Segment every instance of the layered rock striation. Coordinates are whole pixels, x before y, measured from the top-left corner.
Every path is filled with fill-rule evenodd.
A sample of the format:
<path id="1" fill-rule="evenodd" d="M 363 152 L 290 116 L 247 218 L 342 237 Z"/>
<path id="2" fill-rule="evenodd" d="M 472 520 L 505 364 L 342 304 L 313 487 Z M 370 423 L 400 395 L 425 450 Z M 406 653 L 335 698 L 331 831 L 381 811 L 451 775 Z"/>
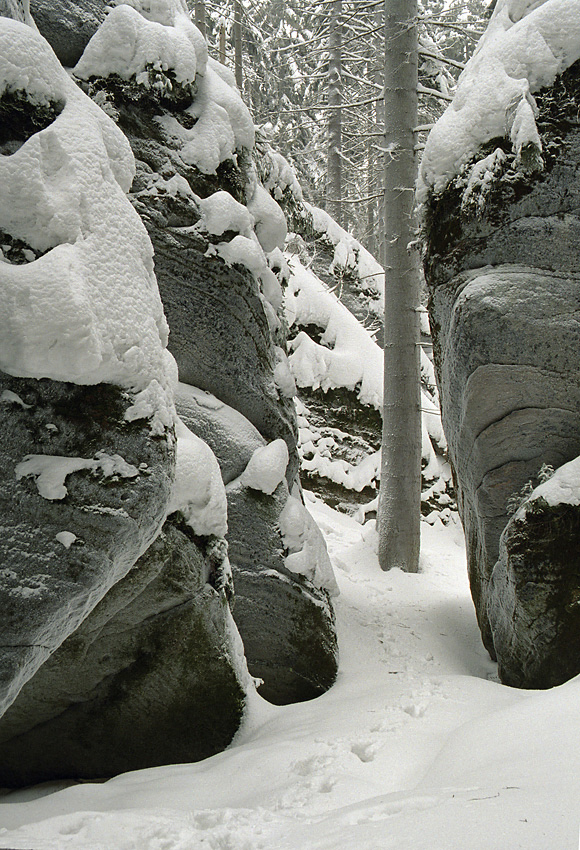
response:
<path id="1" fill-rule="evenodd" d="M 207 59 L 207 48 L 180 1 L 117 7 L 105 17 L 103 3 L 37 5 L 42 30 L 66 64 L 77 62 L 75 86 L 42 39 L 23 23 L 0 19 L 13 53 L 34 69 L 27 89 L 15 91 L 9 63 L 2 66 L 0 157 L 8 175 L 0 189 L 6 196 L 0 223 L 0 313 L 7 329 L 0 346 L 0 414 L 14 440 L 6 440 L 2 465 L 4 542 L 1 581 L 4 637 L 1 658 L 0 784 L 15 786 L 60 777 L 102 778 L 125 770 L 207 757 L 227 746 L 242 721 L 251 684 L 245 658 L 265 697 L 278 704 L 318 696 L 333 683 L 338 666 L 331 596 L 337 589 L 322 537 L 304 507 L 298 483 L 297 425 L 287 374 L 281 286 L 266 257 L 286 234 L 283 214 L 258 181 L 252 161 L 253 125 L 226 69 Z M 14 182 L 27 175 L 31 152 L 43 179 L 25 184 L 21 203 Z M 31 291 L 31 315 L 16 294 L 24 287 Z M 46 100 L 47 75 L 56 79 Z M 230 608 L 246 643 L 245 653 Z"/>
<path id="2" fill-rule="evenodd" d="M 425 204 L 425 268 L 430 298 L 429 307 L 444 426 L 457 484 L 458 502 L 466 535 L 470 582 L 483 639 L 490 653 L 499 658 L 502 680 L 524 687 L 548 687 L 580 671 L 580 658 L 574 649 L 575 663 L 550 667 L 558 653 L 567 654 L 566 604 L 544 592 L 559 574 L 571 571 L 567 581 L 575 582 L 573 565 L 564 566 L 555 539 L 547 550 L 530 527 L 538 523 L 530 517 L 529 542 L 521 547 L 521 521 L 510 523 L 499 543 L 522 488 L 532 489 L 543 466 L 559 467 L 580 454 L 580 382 L 576 365 L 580 341 L 580 254 L 577 236 L 580 225 L 580 132 L 576 113 L 580 90 L 580 67 L 576 62 L 549 87 L 535 94 L 539 112 L 537 123 L 543 146 L 543 168 L 539 171 L 514 154 L 508 139 L 493 138 L 440 193 L 430 193 Z M 513 613 L 525 596 L 533 601 L 534 615 L 520 616 Z M 508 579 L 510 552 L 517 558 L 517 580 Z M 533 621 L 543 615 L 543 638 L 539 641 Z M 567 529 L 561 538 L 562 552 L 571 546 Z M 514 644 L 528 647 L 513 653 Z"/>
<path id="3" fill-rule="evenodd" d="M 153 250 L 144 225 L 126 197 L 136 169 L 128 142 L 110 118 L 75 85 L 45 41 L 26 23 L 0 17 L 0 103 L 2 114 L 0 249 L 0 312 L 3 328 L 0 344 L 0 413 L 5 431 L 0 468 L 3 534 L 0 555 L 0 784 L 14 786 L 60 777 L 98 778 L 141 767 L 206 757 L 226 747 L 239 727 L 250 685 L 240 641 L 228 608 L 231 580 L 226 541 L 226 495 L 212 450 L 180 424 L 175 412 L 176 363 L 166 347 L 168 330 L 153 268 Z"/>

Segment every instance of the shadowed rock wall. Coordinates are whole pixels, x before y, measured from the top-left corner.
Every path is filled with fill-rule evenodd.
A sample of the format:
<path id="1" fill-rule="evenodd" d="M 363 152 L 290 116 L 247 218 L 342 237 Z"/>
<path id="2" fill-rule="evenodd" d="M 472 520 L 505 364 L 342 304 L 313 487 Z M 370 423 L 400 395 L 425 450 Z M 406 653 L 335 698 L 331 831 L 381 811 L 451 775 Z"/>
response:
<path id="1" fill-rule="evenodd" d="M 557 80 L 553 88 L 537 94 L 540 113 L 538 123 L 544 146 L 544 171 L 527 175 L 515 161 L 507 140 L 494 139 L 477 159 L 500 148 L 499 164 L 485 186 L 468 186 L 472 162 L 440 196 L 429 199 L 425 219 L 426 245 L 425 268 L 430 298 L 429 306 L 444 425 L 457 482 L 458 501 L 466 536 L 471 588 L 484 641 L 491 654 L 503 657 L 506 641 L 517 642 L 517 635 L 507 637 L 498 588 L 502 582 L 496 574 L 494 594 L 489 595 L 489 582 L 499 556 L 500 537 L 509 519 L 509 503 L 528 482 L 535 486 L 540 468 L 546 463 L 556 468 L 580 454 L 580 379 L 577 366 L 580 347 L 580 135 L 578 116 L 580 67 L 576 64 Z M 500 665 L 504 678 L 525 687 L 555 684 L 550 677 L 535 676 L 532 682 L 522 670 L 515 672 L 522 658 L 510 651 L 511 661 Z M 531 565 L 527 593 L 541 592 L 541 581 Z M 556 642 L 561 641 L 552 610 L 546 627 Z M 524 617 L 510 627 L 525 632 Z M 580 657 L 576 659 L 576 672 L 580 672 Z"/>
<path id="2" fill-rule="evenodd" d="M 205 758 L 227 746 L 238 728 L 245 706 L 247 671 L 228 607 L 230 601 L 225 541 L 196 536 L 177 512 L 164 522 L 171 503 L 176 443 L 172 429 L 151 437 L 147 420 L 123 421 L 132 397 L 113 386 L 85 387 L 9 377 L 0 386 L 0 412 L 10 438 L 4 442 L 3 477 L 4 554 L 1 582 L 4 641 L 0 657 L 0 685 L 6 711 L 0 719 L 0 785 L 19 785 L 61 777 L 99 778 L 140 767 Z M 191 130 L 191 117 L 181 113 L 196 92 L 162 101 L 150 89 L 117 79 L 108 90 L 103 80 L 84 85 L 115 117 L 133 147 L 138 172 L 130 195 L 154 245 L 157 279 L 171 329 L 170 349 L 178 363 L 181 380 L 213 393 L 229 407 L 233 418 L 210 423 L 179 408 L 187 424 L 217 451 L 226 483 L 239 477 L 255 450 L 281 437 L 289 448 L 286 476 L 272 496 L 238 484 L 230 491 L 230 559 L 238 585 L 235 612 L 246 641 L 250 671 L 264 678 L 263 694 L 276 703 L 316 697 L 333 683 L 338 666 L 334 617 L 327 591 L 285 568 L 285 543 L 277 522 L 298 477 L 296 418 L 293 403 L 276 385 L 275 370 L 284 342 L 284 327 L 264 297 L 254 273 L 207 254 L 212 242 L 229 242 L 234 232 L 213 238 L 201 227 L 198 200 L 223 189 L 244 204 L 255 180 L 249 151 L 241 150 L 207 176 L 182 160 L 179 139 L 162 128 L 159 118 L 178 115 Z M 96 28 L 104 4 L 39 4 L 39 23 L 65 63 L 72 64 Z M 86 458 L 90 466 L 63 475 L 64 498 L 52 499 L 41 492 L 43 472 L 18 475 L 18 464 L 28 455 L 69 459 Z M 121 458 L 112 467 L 100 465 L 102 457 Z"/>
<path id="3" fill-rule="evenodd" d="M 203 173 L 186 159 L 179 133 L 167 130 L 172 121 L 191 130 L 190 100 L 169 102 L 146 88 L 111 77 L 92 79 L 82 85 L 92 95 L 105 101 L 130 143 L 138 166 L 130 197 L 146 227 L 155 250 L 155 270 L 170 330 L 169 347 L 177 362 L 181 382 L 209 392 L 238 416 L 230 421 L 210 421 L 180 398 L 177 407 L 188 427 L 207 441 L 220 461 L 226 484 L 234 468 L 239 475 L 251 457 L 247 444 L 250 427 L 256 429 L 250 444 L 265 444 L 281 437 L 287 444 L 289 456 L 285 480 L 272 496 L 244 487 L 229 495 L 228 541 L 236 594 L 234 615 L 244 641 L 250 673 L 265 680 L 260 692 L 276 703 L 316 697 L 333 683 L 337 668 L 337 648 L 333 614 L 327 591 L 284 568 L 285 546 L 278 524 L 280 513 L 298 480 L 297 425 L 293 400 L 276 384 L 275 368 L 286 345 L 284 319 L 265 299 L 257 277 L 240 263 L 229 264 L 211 253 L 212 246 L 230 242 L 238 234 L 231 230 L 215 235 L 205 228 L 199 201 L 226 190 L 238 203 L 251 205 L 256 186 L 256 174 L 250 150 L 238 149 L 211 174 Z M 303 621 L 311 652 L 306 653 L 299 635 Z M 264 523 L 257 522 L 256 499 L 265 507 Z"/>
<path id="4" fill-rule="evenodd" d="M 0 721 L 0 782 L 10 786 L 77 776 L 94 779 L 107 777 L 121 772 L 170 763 L 196 761 L 219 752 L 230 743 L 243 716 L 245 696 L 240 646 L 238 658 L 230 640 L 229 611 L 219 576 L 211 571 L 206 557 L 177 513 L 168 518 L 161 533 L 122 581 L 118 582 L 68 639 L 47 660 Z"/>

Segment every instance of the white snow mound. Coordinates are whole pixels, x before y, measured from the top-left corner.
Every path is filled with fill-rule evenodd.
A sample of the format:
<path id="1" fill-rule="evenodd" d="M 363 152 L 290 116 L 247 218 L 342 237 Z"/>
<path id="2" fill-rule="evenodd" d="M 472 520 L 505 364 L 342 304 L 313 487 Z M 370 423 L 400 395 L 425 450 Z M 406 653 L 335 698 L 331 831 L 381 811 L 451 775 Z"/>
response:
<path id="1" fill-rule="evenodd" d="M 240 478 L 240 482 L 245 486 L 262 492 L 269 495 L 273 494 L 276 489 L 284 479 L 289 459 L 288 447 L 283 439 L 276 439 L 268 444 L 255 450 Z"/>
<path id="2" fill-rule="evenodd" d="M 198 536 L 214 536 L 224 538 L 227 532 L 227 500 L 218 462 L 211 448 L 200 438 L 191 432 L 181 420 L 177 418 L 176 427 L 177 442 L 176 453 L 176 475 L 168 514 L 178 510 Z"/>
<path id="3" fill-rule="evenodd" d="M 222 73 L 222 66 L 210 58 L 204 75 L 198 77 L 195 101 L 186 111 L 197 121 L 191 129 L 186 129 L 173 116 L 167 115 L 160 117 L 159 122 L 168 133 L 180 142 L 182 159 L 187 163 L 196 166 L 203 174 L 213 174 L 222 161 L 235 159 L 237 151 L 243 148 L 250 150 L 254 143 L 254 127 L 252 119 L 236 88 L 229 84 L 227 76 Z"/>
<path id="4" fill-rule="evenodd" d="M 0 156 L 0 229 L 44 255 L 23 265 L 0 262 L 0 368 L 9 374 L 22 377 L 47 378 L 81 384 L 114 383 L 142 394 L 140 415 L 152 417 L 152 429 L 159 434 L 173 422 L 172 392 L 177 369 L 166 349 L 168 331 L 153 269 L 153 250 L 144 226 L 126 197 L 134 174 L 134 160 L 127 140 L 110 119 L 73 83 L 44 39 L 30 27 L 4 17 L 0 21 L 0 91 L 21 91 L 33 104 L 63 103 L 63 109 L 49 126 L 32 136 L 10 156 Z"/>
<path id="5" fill-rule="evenodd" d="M 128 5 L 120 5 L 112 9 L 90 41 L 74 71 L 79 78 L 88 80 L 91 76 L 106 77 L 114 73 L 125 79 L 134 77 L 138 83 L 148 85 L 148 68 L 174 72 L 177 83 L 194 83 L 197 70 L 202 74 L 206 68 L 197 66 L 196 33 L 202 41 L 201 35 L 190 22 L 178 27 L 165 25 L 154 20 L 147 20 L 140 12 Z"/>
<path id="6" fill-rule="evenodd" d="M 197 203 L 201 210 L 203 223 L 209 234 L 220 236 L 227 231 L 233 231 L 247 237 L 252 231 L 254 220 L 247 208 L 235 200 L 228 192 L 220 190 L 204 199 L 196 198 Z"/>
<path id="7" fill-rule="evenodd" d="M 239 149 L 252 149 L 254 142 L 254 125 L 248 109 L 242 101 L 231 75 L 221 64 L 208 57 L 205 39 L 190 20 L 185 4 L 179 0 L 132 0 L 114 7 L 90 42 L 73 72 L 82 80 L 95 76 L 106 77 L 114 73 L 125 79 L 132 79 L 146 87 L 166 86 L 167 82 L 155 78 L 154 71 L 172 72 L 177 82 L 192 86 L 194 101 L 185 111 L 192 117 L 194 126 L 187 129 L 172 115 L 163 115 L 157 119 L 168 135 L 178 142 L 184 161 L 197 167 L 202 173 L 213 174 L 223 160 L 234 160 Z"/>
<path id="8" fill-rule="evenodd" d="M 496 137 L 509 136 L 518 157 L 525 146 L 532 145 L 541 151 L 541 143 L 535 123 L 535 104 L 532 93 L 552 83 L 558 75 L 580 58 L 580 0 L 547 0 L 540 4 L 535 0 L 499 0 L 486 32 L 459 79 L 454 99 L 429 135 L 421 164 L 418 191 L 419 202 L 425 201 L 429 190 L 439 193 L 484 143 Z"/>
<path id="9" fill-rule="evenodd" d="M 542 499 L 550 506 L 556 506 L 560 504 L 580 505 L 580 457 L 578 457 L 558 468 L 552 476 L 535 488 L 526 501 L 518 511 L 515 517 L 523 519 L 527 510 L 535 500 Z"/>
<path id="10" fill-rule="evenodd" d="M 334 256 L 328 271 L 334 275 L 336 270 L 345 271 L 350 269 L 357 278 L 362 291 L 380 297 L 376 300 L 369 302 L 369 308 L 378 315 L 382 315 L 384 308 L 384 291 L 385 279 L 384 270 L 380 264 L 370 253 L 354 236 L 343 229 L 326 211 L 305 202 L 304 206 L 312 214 L 314 230 L 323 235 L 334 248 Z"/>
<path id="11" fill-rule="evenodd" d="M 261 246 L 266 253 L 283 248 L 287 232 L 286 220 L 281 208 L 261 184 L 257 183 L 252 197 L 248 203 L 248 208 L 254 217 L 256 235 Z"/>
<path id="12" fill-rule="evenodd" d="M 15 467 L 16 479 L 34 477 L 39 495 L 48 500 L 60 500 L 66 497 L 68 490 L 64 483 L 67 476 L 77 471 L 88 470 L 106 477 L 136 478 L 140 474 L 138 469 L 133 465 L 128 463 L 118 454 L 110 455 L 103 451 L 98 451 L 93 459 L 47 455 L 28 455 Z"/>
<path id="13" fill-rule="evenodd" d="M 290 495 L 280 515 L 279 525 L 285 547 L 288 551 L 285 561 L 285 566 L 290 572 L 303 575 L 316 586 L 328 591 L 331 596 L 339 595 L 339 590 L 323 536 L 314 520 L 300 499 Z"/>

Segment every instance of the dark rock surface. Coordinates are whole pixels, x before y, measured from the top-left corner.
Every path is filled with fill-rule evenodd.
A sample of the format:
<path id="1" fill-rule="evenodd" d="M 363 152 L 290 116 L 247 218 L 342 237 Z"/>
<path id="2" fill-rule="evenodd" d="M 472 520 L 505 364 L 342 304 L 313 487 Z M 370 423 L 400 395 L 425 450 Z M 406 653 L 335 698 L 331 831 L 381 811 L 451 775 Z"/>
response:
<path id="1" fill-rule="evenodd" d="M 0 411 L 4 433 L 0 448 L 2 484 L 0 488 L 1 563 L 0 578 L 0 644 L 1 648 L 0 685 L 2 711 L 11 703 L 24 683 L 87 615 L 114 584 L 125 575 L 154 538 L 164 519 L 174 474 L 174 450 L 172 437 L 151 437 L 148 421 L 124 422 L 124 414 L 131 403 L 131 397 L 112 385 L 80 386 L 46 380 L 22 379 L 0 375 Z M 39 493 L 40 477 L 18 477 L 17 466 L 29 455 L 67 460 L 79 458 L 93 460 L 102 452 L 109 458 L 119 457 L 133 468 L 128 477 L 102 469 L 81 469 L 59 477 L 66 488 L 63 498 L 46 498 Z M 73 543 L 56 538 L 64 531 L 74 535 Z"/>
<path id="2" fill-rule="evenodd" d="M 78 628 L 48 660 L 24 688 L 0 722 L 0 786 L 19 786 L 56 778 L 78 777 L 94 779 L 155 765 L 196 761 L 222 750 L 229 744 L 242 718 L 245 698 L 241 652 L 231 628 L 222 578 L 194 540 L 179 514 L 173 514 L 166 522 L 162 532 L 121 582 L 117 583 Z"/>
<path id="3" fill-rule="evenodd" d="M 206 442 L 216 455 L 224 484 L 228 484 L 242 474 L 254 452 L 266 443 L 254 425 L 237 410 L 225 404 L 213 395 L 193 387 L 180 384 L 175 399 L 178 415 L 190 430 Z"/>
<path id="4" fill-rule="evenodd" d="M 173 205 L 170 195 L 157 200 L 153 210 L 144 199 L 148 196 L 136 193 L 135 206 L 147 227 L 155 249 L 155 267 L 165 311 L 171 328 L 169 348 L 178 362 L 180 380 L 210 392 L 245 416 L 268 441 L 281 437 L 286 440 L 291 458 L 288 473 L 289 482 L 295 477 L 297 469 L 295 412 L 292 401 L 280 396 L 274 382 L 275 355 L 267 318 L 256 281 L 250 273 L 238 266 L 228 267 L 221 258 L 205 256 L 209 244 L 197 234 L 180 231 L 188 219 L 176 220 L 169 226 L 169 211 Z M 166 201 L 165 215 L 158 210 Z M 196 207 L 191 200 L 191 214 Z"/>
<path id="5" fill-rule="evenodd" d="M 73 67 L 78 61 L 90 39 L 106 15 L 107 3 L 103 0 L 64 0 L 31 0 L 30 7 L 33 18 L 41 34 L 48 40 L 61 63 L 66 67 Z"/>
<path id="6" fill-rule="evenodd" d="M 243 639 L 249 670 L 253 676 L 264 679 L 258 693 L 275 704 L 285 704 L 314 698 L 321 695 L 335 682 L 338 666 L 338 653 L 333 609 L 328 594 L 303 577 L 289 572 L 284 566 L 284 544 L 277 524 L 289 494 L 283 482 L 271 497 L 233 482 L 228 488 L 229 553 L 234 575 L 235 597 L 233 613 Z"/>
<path id="7" fill-rule="evenodd" d="M 429 307 L 444 426 L 457 481 L 459 505 L 466 536 L 471 588 L 484 641 L 492 655 L 500 652 L 492 636 L 496 621 L 507 622 L 496 591 L 489 597 L 489 581 L 499 554 L 499 538 L 508 521 L 507 501 L 529 481 L 534 482 L 543 463 L 557 467 L 580 454 L 580 382 L 577 365 L 580 336 L 580 244 L 575 236 L 580 227 L 580 136 L 577 119 L 580 72 L 578 64 L 567 71 L 550 90 L 537 94 L 540 113 L 538 125 L 543 137 L 545 169 L 537 175 L 525 174 L 509 152 L 485 192 L 466 191 L 470 166 L 440 195 L 427 203 L 425 268 L 430 297 Z M 480 153 L 482 157 L 497 148 L 508 151 L 509 143 L 498 138 Z M 526 629 L 521 618 L 517 623 L 518 633 Z M 525 687 L 528 680 L 522 671 L 519 683 Z M 521 633 L 512 640 L 527 640 Z M 511 642 L 503 635 L 502 647 Z"/>
<path id="8" fill-rule="evenodd" d="M 500 556 L 493 570 L 489 588 L 488 603 L 493 640 L 499 663 L 499 672 L 502 682 L 515 687 L 546 688 L 561 684 L 580 673 L 580 550 L 578 546 L 580 535 L 580 512 L 578 506 L 566 504 L 550 506 L 541 498 L 524 505 L 505 527 L 500 543 Z"/>
<path id="9" fill-rule="evenodd" d="M 216 175 L 205 176 L 181 159 L 178 140 L 164 132 L 151 113 L 159 115 L 166 113 L 162 106 L 142 103 L 140 113 L 133 103 L 117 98 L 114 102 L 119 111 L 118 123 L 129 139 L 137 161 L 137 174 L 132 189 L 131 200 L 146 226 L 155 250 L 155 269 L 166 315 L 171 329 L 169 348 L 177 361 L 181 381 L 211 392 L 228 405 L 240 411 L 268 441 L 281 437 L 287 442 L 290 458 L 288 481 L 295 479 L 298 469 L 296 446 L 297 434 L 293 402 L 278 392 L 274 380 L 276 358 L 273 339 L 263 298 L 254 276 L 240 265 L 229 266 L 219 257 L 206 256 L 210 242 L 207 234 L 192 226 L 200 220 L 200 211 L 191 193 L 184 190 L 173 194 L 163 187 L 175 175 L 186 180 L 191 190 L 203 198 L 220 189 L 228 191 L 238 200 L 244 201 L 248 178 L 248 160 L 241 151 L 237 163 L 223 163 Z M 229 232 L 213 239 L 226 242 L 237 234 Z"/>
<path id="10" fill-rule="evenodd" d="M 260 694 L 274 703 L 283 704 L 317 697 L 333 684 L 337 671 L 337 646 L 332 607 L 327 593 L 306 579 L 287 570 L 284 561 L 284 544 L 279 527 L 279 520 L 289 495 L 284 481 L 271 496 L 244 486 L 237 479 L 246 467 L 254 451 L 266 444 L 256 429 L 239 412 L 198 390 L 181 385 L 176 401 L 179 414 L 188 427 L 204 439 L 216 453 L 225 483 L 232 483 L 226 489 L 228 504 L 228 540 L 235 590 L 233 609 L 234 618 L 242 636 L 250 674 L 265 681 L 259 688 Z"/>
<path id="11" fill-rule="evenodd" d="M 277 388 L 274 373 L 285 338 L 284 326 L 261 293 L 257 278 L 244 267 L 207 254 L 212 243 L 228 242 L 237 234 L 229 231 L 214 237 L 204 229 L 198 199 L 226 190 L 240 203 L 250 203 L 255 177 L 250 150 L 240 149 L 218 167 L 215 174 L 204 174 L 182 158 L 179 124 L 190 131 L 198 118 L 185 111 L 197 94 L 196 84 L 182 88 L 170 84 L 163 92 L 115 76 L 84 81 L 81 85 L 114 119 L 129 139 L 136 159 L 137 172 L 130 198 L 146 226 L 155 250 L 155 271 L 171 332 L 169 348 L 177 360 L 181 380 L 209 392 L 236 413 L 230 424 L 216 426 L 215 418 L 184 414 L 184 420 L 216 449 L 226 482 L 237 478 L 256 448 L 280 437 L 286 441 L 290 458 L 285 475 L 290 488 L 297 483 L 298 467 L 296 414 L 292 400 Z M 272 668 L 270 698 L 281 702 L 318 695 L 333 682 L 336 671 L 336 643 L 333 614 L 327 596 L 301 577 L 285 571 L 280 532 L 265 533 L 264 522 L 276 524 L 289 492 L 284 483 L 285 498 L 278 500 L 258 494 L 243 497 L 247 508 L 233 513 L 228 525 L 234 573 L 256 571 L 253 590 L 257 597 L 251 614 L 243 618 L 244 602 L 251 594 L 242 590 L 237 615 L 247 626 L 257 656 L 266 660 L 260 669 Z M 63 11 L 60 2 L 50 6 L 40 0 L 32 10 L 45 34 L 65 64 L 73 64 L 103 9 L 95 0 L 83 0 Z M 52 717 L 56 737 L 69 735 L 67 730 L 76 724 L 80 727 L 97 711 L 122 726 L 125 710 L 128 723 L 140 698 L 137 689 L 123 705 L 94 680 L 102 702 L 87 700 L 86 715 L 71 706 L 61 720 Z M 167 746 L 150 751 L 147 762 L 180 760 L 167 733 Z M 84 774 L 98 775 L 107 759 L 94 753 L 87 753 Z M 255 498 L 269 503 L 263 523 L 249 521 Z M 37 719 L 27 728 L 32 752 L 39 747 L 42 736 Z M 111 762 L 111 772 L 137 765 L 122 754 Z M 182 681 L 194 676 L 193 644 L 187 645 L 192 670 L 179 672 Z M 317 648 L 309 654 L 300 643 L 302 617 L 304 635 Z M 277 639 L 259 638 L 270 631 L 269 620 L 276 621 Z M 51 775 L 55 752 L 46 756 L 46 775 Z M 77 743 L 71 744 L 69 768 L 78 756 Z M 72 623 L 63 640 L 88 613 L 92 605 Z M 111 670 L 112 681 L 122 681 L 123 673 Z M 22 481 L 20 486 L 36 487 L 32 481 Z M 241 419 L 248 425 L 236 434 Z M 220 746 L 227 745 L 229 726 Z M 142 553 L 153 534 L 134 555 Z M 136 723 L 136 736 L 146 727 Z M 75 663 L 63 654 L 65 665 Z M 80 473 L 70 476 L 71 481 L 85 475 Z M 146 647 L 149 636 L 141 629 Z M 253 669 L 252 649 L 247 657 Z M 198 757 L 190 747 L 188 758 Z M 135 562 L 128 559 L 125 573 Z M 50 651 L 42 649 L 42 662 Z M 125 574 L 119 570 L 115 582 Z M 320 627 L 320 639 L 313 634 Z"/>

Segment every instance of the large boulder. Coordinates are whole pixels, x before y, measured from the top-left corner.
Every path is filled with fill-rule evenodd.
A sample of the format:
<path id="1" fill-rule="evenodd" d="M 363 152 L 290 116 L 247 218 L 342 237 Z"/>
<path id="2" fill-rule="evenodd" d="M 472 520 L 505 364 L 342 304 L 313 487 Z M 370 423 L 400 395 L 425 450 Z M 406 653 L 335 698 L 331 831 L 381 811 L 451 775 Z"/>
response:
<path id="1" fill-rule="evenodd" d="M 499 663 L 499 674 L 503 682 L 514 687 L 545 688 L 561 684 L 580 673 L 580 514 L 578 500 L 579 461 L 575 460 L 562 467 L 553 478 L 538 486 L 510 520 L 501 537 L 499 558 L 493 570 L 489 586 L 488 603 L 493 640 Z"/>
<path id="2" fill-rule="evenodd" d="M 0 448 L 2 484 L 0 488 L 1 541 L 0 606 L 2 613 L 0 624 L 0 715 L 13 701 L 24 684 L 79 625 L 103 597 L 130 569 L 156 536 L 165 517 L 174 474 L 174 442 L 172 436 L 152 436 L 147 419 L 129 423 L 123 418 L 133 399 L 114 385 L 80 386 L 55 381 L 18 378 L 0 375 L 0 410 L 4 435 Z"/>
<path id="3" fill-rule="evenodd" d="M 306 566 L 313 568 L 310 577 L 288 569 L 286 559 L 292 542 L 285 538 L 282 527 L 285 507 L 300 500 L 290 498 L 286 482 L 282 480 L 271 493 L 246 485 L 243 474 L 255 453 L 265 448 L 267 443 L 254 426 L 238 412 L 207 392 L 180 384 L 176 399 L 177 410 L 184 423 L 210 445 L 217 457 L 226 489 L 228 508 L 228 541 L 235 591 L 233 614 L 243 640 L 250 674 L 262 681 L 257 690 L 263 697 L 276 704 L 284 704 L 317 697 L 332 685 L 337 674 L 338 656 L 334 617 L 329 592 L 335 589 L 330 577 L 331 569 L 320 531 L 306 519 L 300 543 L 311 547 Z"/>
<path id="4" fill-rule="evenodd" d="M 173 393 L 178 370 L 166 347 L 168 330 L 153 268 L 153 249 L 144 226 L 126 196 L 134 175 L 134 158 L 126 138 L 98 106 L 82 93 L 59 63 L 46 41 L 25 21 L 0 17 L 1 154 L 0 262 L 0 418 L 6 435 L 0 450 L 2 553 L 0 576 L 0 784 L 17 785 L 58 777 L 101 777 L 125 770 L 209 756 L 228 745 L 242 718 L 247 680 L 243 653 L 227 604 L 231 581 L 226 542 L 226 498 L 217 463 L 209 448 L 176 420 Z M 123 5 L 118 14 L 143 20 L 136 10 Z M 9 4 L 18 18 L 25 5 Z"/>
<path id="5" fill-rule="evenodd" d="M 429 288 L 431 325 L 445 431 L 457 481 L 458 501 L 466 536 L 471 588 L 484 641 L 492 655 L 500 653 L 493 637 L 496 621 L 507 622 L 497 587 L 490 598 L 489 581 L 500 552 L 500 537 L 509 519 L 509 502 L 527 483 L 535 484 L 542 465 L 560 466 L 580 454 L 580 381 L 577 368 L 580 328 L 578 320 L 580 244 L 575 235 L 579 229 L 580 186 L 576 178 L 580 154 L 580 142 L 575 105 L 580 89 L 580 67 L 577 62 L 558 79 L 553 88 L 536 94 L 539 110 L 538 128 L 544 137 L 544 171 L 530 174 L 511 152 L 507 139 L 493 139 L 439 195 L 431 195 L 426 202 L 426 276 Z M 533 641 L 533 628 L 525 638 L 525 618 L 515 618 L 513 640 Z M 542 679 L 522 673 L 517 682 L 537 685 Z M 552 629 L 561 634 L 556 611 L 550 601 Z M 527 593 L 534 588 L 536 570 L 531 562 Z M 508 532 L 505 545 L 511 545 L 514 531 Z"/>
<path id="6" fill-rule="evenodd" d="M 222 258 L 207 256 L 209 242 L 190 228 L 197 209 L 194 199 L 181 198 L 178 206 L 170 194 L 162 192 L 152 197 L 148 190 L 141 188 L 146 172 L 140 167 L 133 195 L 135 207 L 146 225 L 155 249 L 155 266 L 161 294 L 171 330 L 169 347 L 178 362 L 180 381 L 210 392 L 231 408 L 238 410 L 268 441 L 281 437 L 286 440 L 291 457 L 288 479 L 295 478 L 298 467 L 296 448 L 297 434 L 293 402 L 279 393 L 274 378 L 276 359 L 272 336 L 257 282 L 250 272 L 240 266 L 228 266 Z"/>
<path id="7" fill-rule="evenodd" d="M 246 202 L 250 207 L 257 188 L 249 150 L 240 148 L 208 174 L 190 161 L 184 151 L 186 142 L 174 128 L 190 128 L 195 120 L 189 112 L 192 97 L 174 101 L 156 97 L 154 90 L 110 76 L 102 78 L 91 77 L 81 85 L 112 114 L 130 142 L 136 161 L 137 170 L 130 197 L 147 229 L 155 251 L 155 271 L 171 332 L 168 347 L 178 363 L 180 381 L 207 390 L 244 415 L 267 440 L 285 438 L 290 454 L 288 480 L 295 478 L 298 470 L 296 417 L 292 400 L 278 388 L 275 378 L 277 350 L 284 341 L 280 320 L 265 296 L 254 269 L 244 263 L 244 248 L 252 253 L 261 251 L 255 237 L 234 221 L 223 231 L 214 225 L 209 231 L 200 200 L 228 193 L 230 207 L 238 211 Z M 237 237 L 244 243 L 239 258 L 223 259 L 219 250 Z M 236 92 L 240 108 L 245 110 Z"/>
<path id="8" fill-rule="evenodd" d="M 165 522 L 163 530 L 125 578 L 118 582 L 76 630 L 45 663 L 24 688 L 0 722 L 0 785 L 18 786 L 56 778 L 77 777 L 94 779 L 155 765 L 196 761 L 224 750 L 237 730 L 244 711 L 247 674 L 243 660 L 243 650 L 232 622 L 224 589 L 228 581 L 215 558 L 184 522 L 177 512 Z"/>
<path id="9" fill-rule="evenodd" d="M 179 416 L 191 431 L 205 441 L 213 451 L 219 463 L 222 479 L 226 485 L 241 476 L 254 452 L 266 444 L 264 439 L 256 427 L 237 410 L 226 404 L 211 393 L 180 382 L 176 395 L 176 408 Z"/>
<path id="10" fill-rule="evenodd" d="M 257 687 L 260 694 L 275 704 L 284 704 L 311 699 L 321 695 L 334 683 L 338 668 L 338 652 L 334 615 L 328 590 L 315 574 L 311 579 L 287 568 L 288 545 L 281 532 L 281 517 L 289 498 L 285 483 L 280 484 L 274 494 L 269 495 L 245 486 L 239 480 L 227 486 L 229 527 L 228 538 L 236 592 L 233 613 L 243 639 L 250 672 L 263 682 Z M 310 556 L 309 561 L 314 573 L 315 556 Z M 320 535 L 318 529 L 309 528 L 307 533 Z"/>

